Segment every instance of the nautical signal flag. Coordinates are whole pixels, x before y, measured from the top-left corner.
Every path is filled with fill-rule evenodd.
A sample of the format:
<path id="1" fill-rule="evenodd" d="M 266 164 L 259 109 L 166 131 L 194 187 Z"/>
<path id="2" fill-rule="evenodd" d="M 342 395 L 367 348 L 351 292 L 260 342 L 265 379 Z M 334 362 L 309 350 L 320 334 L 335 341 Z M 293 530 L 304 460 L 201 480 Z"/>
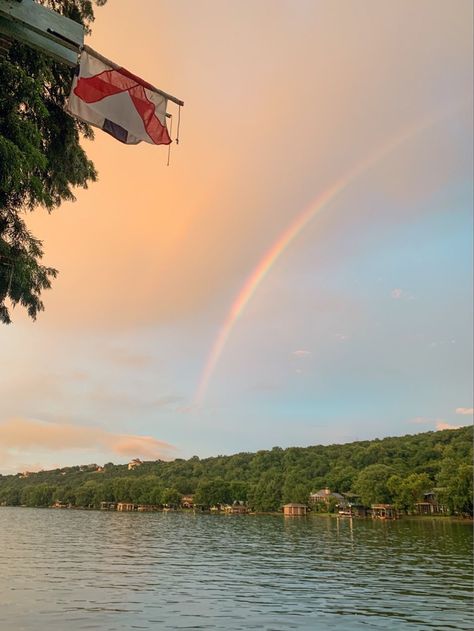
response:
<path id="1" fill-rule="evenodd" d="M 100 56 L 95 56 L 90 49 L 82 49 L 79 67 L 74 78 L 70 95 L 66 107 L 66 111 L 85 122 L 101 129 L 125 144 L 137 144 L 143 141 L 153 144 L 170 144 L 171 140 L 166 127 L 166 119 L 167 97 L 147 82 Z"/>

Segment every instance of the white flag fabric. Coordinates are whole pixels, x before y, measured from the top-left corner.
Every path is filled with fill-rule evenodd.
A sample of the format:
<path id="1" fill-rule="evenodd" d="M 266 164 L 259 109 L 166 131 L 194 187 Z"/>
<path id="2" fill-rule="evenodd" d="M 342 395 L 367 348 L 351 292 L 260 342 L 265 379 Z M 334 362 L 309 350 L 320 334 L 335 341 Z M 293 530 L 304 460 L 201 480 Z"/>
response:
<path id="1" fill-rule="evenodd" d="M 123 68 L 111 66 L 84 49 L 80 58 L 79 70 L 74 79 L 70 95 L 66 107 L 66 111 L 78 118 L 103 130 L 125 144 L 136 144 L 143 141 L 153 144 L 170 144 L 171 140 L 166 127 L 166 116 L 167 98 L 159 93 L 149 84 Z"/>

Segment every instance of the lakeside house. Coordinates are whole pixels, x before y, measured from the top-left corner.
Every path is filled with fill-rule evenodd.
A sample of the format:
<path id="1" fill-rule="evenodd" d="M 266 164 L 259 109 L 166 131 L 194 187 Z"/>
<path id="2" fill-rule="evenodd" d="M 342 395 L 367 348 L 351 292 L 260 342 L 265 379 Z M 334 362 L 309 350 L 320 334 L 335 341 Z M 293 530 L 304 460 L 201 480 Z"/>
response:
<path id="1" fill-rule="evenodd" d="M 421 515 L 433 515 L 444 514 L 446 511 L 445 507 L 439 504 L 435 491 L 431 491 L 423 494 L 423 499 L 415 503 L 415 510 L 416 514 Z"/>
<path id="2" fill-rule="evenodd" d="M 347 504 L 346 498 L 342 495 L 336 492 L 333 492 L 327 487 L 309 495 L 309 499 L 310 503 L 317 504 L 323 504 L 327 506 L 333 502 L 341 508 L 345 508 Z"/>
<path id="3" fill-rule="evenodd" d="M 371 514 L 373 519 L 393 520 L 398 518 L 398 512 L 392 504 L 371 504 Z"/>
<path id="4" fill-rule="evenodd" d="M 295 503 L 290 503 L 283 506 L 283 512 L 285 516 L 305 516 L 307 513 L 307 506 L 303 504 Z"/>

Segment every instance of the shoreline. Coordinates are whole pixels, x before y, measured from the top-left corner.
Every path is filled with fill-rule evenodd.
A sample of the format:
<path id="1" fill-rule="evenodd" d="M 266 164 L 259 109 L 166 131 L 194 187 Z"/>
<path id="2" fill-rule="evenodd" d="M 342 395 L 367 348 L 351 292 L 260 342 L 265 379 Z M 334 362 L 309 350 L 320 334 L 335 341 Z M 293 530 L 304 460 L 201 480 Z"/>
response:
<path id="1" fill-rule="evenodd" d="M 402 515 L 394 519 L 381 519 L 370 517 L 340 515 L 336 513 L 325 513 L 309 512 L 305 515 L 286 515 L 282 512 L 276 511 L 250 511 L 244 514 L 234 514 L 223 511 L 196 511 L 192 509 L 161 509 L 150 511 L 128 511 L 106 510 L 98 508 L 75 507 L 35 506 L 17 505 L 19 506 L 5 505 L 1 505 L 0 508 L 25 508 L 45 510 L 68 511 L 78 511 L 104 513 L 125 514 L 136 514 L 171 513 L 199 515 L 208 515 L 231 517 L 253 517 L 264 516 L 283 517 L 287 519 L 295 520 L 309 518 L 339 519 L 345 521 L 365 521 L 388 522 L 413 521 L 443 521 L 453 523 L 474 524 L 474 516 L 444 515 Z"/>

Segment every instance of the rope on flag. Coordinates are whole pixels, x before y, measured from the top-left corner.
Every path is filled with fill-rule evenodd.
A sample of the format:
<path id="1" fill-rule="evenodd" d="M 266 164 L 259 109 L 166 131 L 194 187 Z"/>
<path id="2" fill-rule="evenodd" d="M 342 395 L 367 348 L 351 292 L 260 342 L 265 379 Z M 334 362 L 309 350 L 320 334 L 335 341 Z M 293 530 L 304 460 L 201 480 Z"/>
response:
<path id="1" fill-rule="evenodd" d="M 81 54 L 80 63 L 75 75 L 66 108 L 70 114 L 108 133 L 118 140 L 126 144 L 137 144 L 143 141 L 156 145 L 163 144 L 168 145 L 172 142 L 166 126 L 166 111 L 168 99 L 181 106 L 185 103 L 153 86 L 130 72 L 98 54 L 89 47 L 84 45 Z"/>

